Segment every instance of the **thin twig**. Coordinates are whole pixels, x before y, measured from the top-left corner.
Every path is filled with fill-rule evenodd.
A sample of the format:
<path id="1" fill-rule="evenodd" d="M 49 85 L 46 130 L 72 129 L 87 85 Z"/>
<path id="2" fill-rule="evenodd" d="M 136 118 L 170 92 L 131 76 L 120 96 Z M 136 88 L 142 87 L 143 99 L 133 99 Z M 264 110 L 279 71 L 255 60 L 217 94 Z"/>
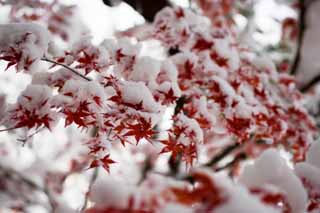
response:
<path id="1" fill-rule="evenodd" d="M 72 68 L 66 65 L 55 61 L 47 58 L 45 57 L 41 58 L 42 61 L 44 61 L 57 65 L 61 66 L 65 68 L 70 71 L 76 75 L 77 75 L 83 79 L 87 81 L 91 81 L 91 79 L 82 74 L 78 72 Z"/>
<path id="2" fill-rule="evenodd" d="M 0 132 L 10 131 L 13 130 L 21 128 L 22 127 L 12 127 L 5 129 L 1 129 Z"/>
<path id="3" fill-rule="evenodd" d="M 96 167 L 96 169 L 95 167 L 92 175 L 89 181 L 88 190 L 85 195 L 85 199 L 83 204 L 81 208 L 81 212 L 85 211 L 88 205 L 89 199 L 89 195 L 91 191 L 91 189 L 98 176 L 99 168 L 100 167 Z M 90 135 L 93 137 L 97 137 L 99 132 L 99 129 L 96 125 L 91 131 Z"/>
<path id="4" fill-rule="evenodd" d="M 45 128 L 44 126 L 38 129 L 33 133 L 29 135 L 26 136 L 26 138 L 20 138 L 16 140 L 20 142 L 21 142 L 23 147 L 29 139 L 33 137 L 33 136 L 37 134 Z"/>

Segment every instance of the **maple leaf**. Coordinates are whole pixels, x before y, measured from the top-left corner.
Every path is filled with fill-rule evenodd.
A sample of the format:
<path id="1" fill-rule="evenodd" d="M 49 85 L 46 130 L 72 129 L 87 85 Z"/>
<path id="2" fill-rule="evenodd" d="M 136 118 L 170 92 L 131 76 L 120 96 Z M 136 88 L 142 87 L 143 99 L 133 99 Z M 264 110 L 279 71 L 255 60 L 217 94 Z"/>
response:
<path id="1" fill-rule="evenodd" d="M 192 80 L 194 74 L 193 69 L 194 69 L 194 65 L 191 61 L 187 60 L 184 64 L 184 72 L 180 74 L 179 73 L 179 78 L 185 79 Z"/>
<path id="2" fill-rule="evenodd" d="M 143 109 L 143 101 L 141 101 L 137 104 L 135 104 L 123 102 L 122 104 L 128 107 L 134 108 L 135 110 L 142 111 Z"/>
<path id="3" fill-rule="evenodd" d="M 94 96 L 93 99 L 96 104 L 101 107 L 102 106 L 101 103 L 101 98 L 98 96 Z"/>
<path id="4" fill-rule="evenodd" d="M 250 191 L 253 194 L 260 198 L 260 199 L 264 204 L 272 206 L 278 208 L 281 206 L 283 212 L 292 212 L 292 210 L 288 202 L 288 201 L 284 195 L 283 193 L 277 192 L 268 191 L 262 188 L 256 187 L 258 188 L 251 188 Z"/>
<path id="5" fill-rule="evenodd" d="M 195 44 L 192 49 L 196 50 L 201 51 L 209 49 L 211 49 L 211 47 L 212 47 L 214 43 L 210 41 L 208 41 L 202 38 L 200 38 L 200 40 L 199 38 Z"/>
<path id="6" fill-rule="evenodd" d="M 92 116 L 90 117 L 94 117 L 94 115 L 91 111 L 90 113 L 88 106 L 90 103 L 86 101 L 81 101 L 83 102 L 80 102 L 79 106 L 76 111 L 73 111 L 68 109 L 64 109 L 63 112 L 66 116 L 65 122 L 65 126 L 67 126 L 73 123 L 73 122 L 77 124 L 80 127 L 86 127 L 93 123 L 88 123 L 85 121 L 87 117 Z"/>
<path id="7" fill-rule="evenodd" d="M 47 128 L 50 129 L 50 122 L 54 120 L 48 116 L 50 115 L 46 114 L 41 117 L 37 114 L 35 110 L 30 111 L 26 109 L 23 109 L 21 108 L 22 115 L 18 116 L 14 116 L 13 119 L 19 121 L 16 125 L 15 127 L 18 128 L 22 127 L 26 127 L 29 129 L 33 128 L 34 127 L 38 128 L 42 125 L 43 125 Z"/>
<path id="8" fill-rule="evenodd" d="M 220 67 L 224 67 L 228 68 L 229 67 L 228 63 L 229 59 L 219 56 L 217 52 L 215 51 L 210 54 L 211 59 L 215 61 Z"/>
<path id="9" fill-rule="evenodd" d="M 93 70 L 99 71 L 98 63 L 95 61 L 97 57 L 97 55 L 95 54 L 90 55 L 84 51 L 83 50 L 84 56 L 78 59 L 78 61 L 80 64 L 75 67 L 78 68 L 85 69 L 85 73 L 86 75 L 92 71 Z"/>
<path id="10" fill-rule="evenodd" d="M 177 8 L 179 9 L 175 10 L 175 14 L 177 18 L 181 18 L 185 17 L 185 14 L 183 9 L 181 8 Z"/>
<path id="11" fill-rule="evenodd" d="M 250 136 L 249 135 L 247 131 L 249 128 L 251 124 L 251 123 L 250 119 L 245 118 L 241 118 L 235 117 L 231 119 L 227 119 L 228 125 L 227 123 L 227 128 L 233 133 L 243 139 L 245 139 Z"/>
<path id="12" fill-rule="evenodd" d="M 90 150 L 89 154 L 95 154 L 101 151 L 104 151 L 105 149 L 106 148 L 98 144 L 94 144 L 90 146 L 89 147 Z"/>
<path id="13" fill-rule="evenodd" d="M 116 57 L 115 57 L 118 62 L 120 62 L 121 59 L 126 56 L 126 54 L 125 56 L 122 52 L 122 49 L 118 49 L 116 52 Z"/>
<path id="14" fill-rule="evenodd" d="M 33 63 L 37 60 L 35 59 L 31 59 L 28 57 L 27 57 L 24 62 L 24 69 L 27 70 L 28 70 L 32 63 Z"/>
<path id="15" fill-rule="evenodd" d="M 171 134 L 169 134 L 169 136 L 167 140 L 160 140 L 161 143 L 165 145 L 165 147 L 161 150 L 160 154 L 170 152 L 172 153 L 172 158 L 175 159 L 181 152 L 182 154 L 183 148 L 184 150 L 184 145 L 180 143 L 177 143 L 177 142 Z"/>
<path id="16" fill-rule="evenodd" d="M 92 161 L 89 167 L 89 169 L 94 168 L 101 166 L 109 173 L 110 171 L 109 172 L 110 168 L 110 165 L 116 163 L 116 162 L 111 159 L 110 158 L 110 154 L 107 154 L 106 156 L 100 159 L 96 159 Z"/>
<path id="17" fill-rule="evenodd" d="M 198 172 L 194 172 L 196 173 L 191 174 L 192 179 L 198 184 L 191 190 L 187 188 L 181 189 L 175 187 L 171 188 L 171 192 L 175 195 L 177 202 L 185 205 L 192 206 L 200 203 L 205 204 L 206 207 L 205 212 L 210 212 L 219 206 L 226 202 L 227 202 L 228 198 L 225 194 L 213 181 L 210 176 L 204 173 Z"/>
<path id="18" fill-rule="evenodd" d="M 194 161 L 197 157 L 197 150 L 196 145 L 193 141 L 192 143 L 184 148 L 182 155 L 182 160 L 185 161 L 187 166 L 192 166 Z"/>
<path id="19" fill-rule="evenodd" d="M 4 70 L 8 70 L 10 67 L 15 65 L 18 64 L 22 57 L 22 52 L 18 51 L 12 47 L 10 47 L 11 53 L 12 54 L 5 55 L 0 57 L 0 60 L 4 60 L 10 62 L 7 65 L 6 69 Z"/>
<path id="20" fill-rule="evenodd" d="M 179 138 L 182 133 L 186 134 L 185 133 L 186 129 L 187 131 L 187 126 L 174 125 L 172 129 L 168 130 L 176 136 L 176 138 Z"/>
<path id="21" fill-rule="evenodd" d="M 228 96 L 221 93 L 216 93 L 218 94 L 214 94 L 208 98 L 215 100 L 213 101 L 217 103 L 223 108 L 225 108 L 227 104 L 226 99 L 227 97 Z"/>
<path id="22" fill-rule="evenodd" d="M 164 99 L 162 103 L 163 104 L 171 104 L 175 102 L 178 98 L 177 96 L 174 96 L 174 92 L 172 88 L 171 87 L 168 91 L 168 92 L 157 91 L 160 93 L 164 95 Z"/>
<path id="23" fill-rule="evenodd" d="M 212 124 L 211 123 L 206 117 L 201 114 L 200 116 L 195 118 L 199 124 L 202 129 L 210 129 Z"/>
<path id="24" fill-rule="evenodd" d="M 115 127 L 114 129 L 119 135 L 126 127 L 126 126 L 124 122 L 120 122 L 120 124 Z"/>
<path id="25" fill-rule="evenodd" d="M 151 119 L 148 120 L 148 122 L 145 118 L 141 117 L 138 119 L 138 123 L 134 124 L 128 124 L 127 127 L 130 130 L 123 136 L 134 136 L 137 143 L 143 138 L 150 142 L 153 136 L 156 132 L 152 129 L 151 123 Z"/>
<path id="26" fill-rule="evenodd" d="M 117 91 L 117 94 L 113 96 L 108 99 L 109 100 L 118 104 L 121 104 L 122 102 L 122 95 L 120 91 Z"/>

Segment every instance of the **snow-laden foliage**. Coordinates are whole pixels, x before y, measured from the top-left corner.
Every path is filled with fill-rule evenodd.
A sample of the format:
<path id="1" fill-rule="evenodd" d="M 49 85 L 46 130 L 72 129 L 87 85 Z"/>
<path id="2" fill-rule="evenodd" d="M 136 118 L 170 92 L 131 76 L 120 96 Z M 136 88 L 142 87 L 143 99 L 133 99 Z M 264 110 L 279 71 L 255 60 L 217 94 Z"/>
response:
<path id="1" fill-rule="evenodd" d="M 72 21 L 76 15 L 75 7 L 62 5 L 58 0 L 49 3 L 33 0 L 19 1 L 5 1 L 1 3 L 11 8 L 10 18 L 17 23 L 0 24 L 0 60 L 7 63 L 7 72 L 23 72 L 31 76 L 32 81 L 19 96 L 16 103 L 6 103 L 5 93 L 0 96 L 0 123 L 3 127 L 1 134 L 14 132 L 25 135 L 17 140 L 26 144 L 47 129 L 53 136 L 61 120 L 65 129 L 72 131 L 76 128 L 79 135 L 75 137 L 69 132 L 65 143 L 51 155 L 46 156 L 47 161 L 61 161 L 60 166 L 45 166 L 36 153 L 31 166 L 20 168 L 5 164 L 18 147 L 1 142 L 0 153 L 6 160 L 0 160 L 0 195 L 6 198 L 0 200 L 2 210 L 30 211 L 31 206 L 42 206 L 43 211 L 62 212 L 75 212 L 79 210 L 90 212 L 271 212 L 297 213 L 319 209 L 319 158 L 317 154 L 320 148 L 316 141 L 317 131 L 315 123 L 303 105 L 305 98 L 295 86 L 294 77 L 278 71 L 273 62 L 265 56 L 260 56 L 238 40 L 238 35 L 234 25 L 227 17 L 232 10 L 232 1 L 197 1 L 199 8 L 205 16 L 188 9 L 177 7 L 165 8 L 156 15 L 154 23 L 146 24 L 123 33 L 118 33 L 114 39 L 106 39 L 99 44 L 93 44 L 86 28 Z M 81 204 L 75 207 L 66 201 L 66 190 L 74 179 L 85 181 L 86 189 L 74 187 L 81 192 Z M 159 46 L 159 57 L 144 55 L 143 50 L 149 41 L 157 41 Z M 293 170 L 277 150 L 282 150 L 294 165 Z M 80 36 L 72 37 L 68 30 L 75 28 Z M 253 164 L 242 167 L 245 159 L 253 160 Z M 83 132 L 91 132 L 86 136 L 79 134 Z M 100 166 L 105 173 L 98 174 Z M 92 171 L 92 176 L 88 177 L 88 170 Z M 16 193 L 22 187 L 21 194 Z"/>

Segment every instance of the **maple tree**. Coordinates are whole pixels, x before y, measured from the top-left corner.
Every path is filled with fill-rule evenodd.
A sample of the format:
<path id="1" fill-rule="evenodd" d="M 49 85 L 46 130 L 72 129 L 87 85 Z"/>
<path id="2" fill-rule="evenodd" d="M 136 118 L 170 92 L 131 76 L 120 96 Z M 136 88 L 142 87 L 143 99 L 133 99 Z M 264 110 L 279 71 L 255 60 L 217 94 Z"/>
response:
<path id="1" fill-rule="evenodd" d="M 296 78 L 288 72 L 294 66 L 285 60 L 271 60 L 242 41 L 233 17 L 242 11 L 245 3 L 228 0 L 200 0 L 192 1 L 193 8 L 185 8 L 174 5 L 164 8 L 157 12 L 152 23 L 145 23 L 115 34 L 114 39 L 106 39 L 96 45 L 86 27 L 76 21 L 76 6 L 65 5 L 59 1 L 23 0 L 19 1 L 0 1 L 0 5 L 9 9 L 9 23 L 0 25 L 0 60 L 4 65 L 2 72 L 27 75 L 31 80 L 13 103 L 6 99 L 6 94 L 0 94 L 0 133 L 6 136 L 4 143 L 0 142 L 0 197 L 0 211 L 17 212 L 166 212 L 278 212 L 290 213 L 315 212 L 320 211 L 320 167 L 318 129 L 314 118 L 305 103 L 317 95 L 313 93 L 303 94 L 295 85 Z M 298 21 L 288 17 L 282 24 L 282 40 L 290 44 L 295 43 L 300 35 Z M 34 153 L 30 165 L 11 166 L 10 161 L 19 161 L 19 154 L 13 154 L 22 148 Z M 44 147 L 47 154 L 41 157 L 33 140 L 42 134 L 53 138 L 49 147 Z M 144 54 L 153 48 L 150 42 L 157 43 L 157 56 Z M 68 196 L 71 187 L 78 203 L 73 205 Z M 299 10 L 299 4 L 289 4 L 295 10 Z M 50 146 L 56 146 L 56 150 L 50 150 Z"/>

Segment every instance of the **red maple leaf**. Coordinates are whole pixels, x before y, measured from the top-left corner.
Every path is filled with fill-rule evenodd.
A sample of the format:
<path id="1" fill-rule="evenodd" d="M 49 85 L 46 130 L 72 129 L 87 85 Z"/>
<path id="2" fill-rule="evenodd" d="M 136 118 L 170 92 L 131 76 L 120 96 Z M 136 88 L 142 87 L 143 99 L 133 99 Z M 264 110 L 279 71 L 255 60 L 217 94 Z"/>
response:
<path id="1" fill-rule="evenodd" d="M 7 65 L 6 69 L 4 70 L 8 70 L 10 67 L 15 65 L 18 64 L 22 57 L 22 53 L 21 51 L 17 51 L 15 48 L 11 47 L 10 48 L 11 52 L 6 55 L 1 56 L 0 59 L 0 60 L 4 60 L 10 62 Z"/>
<path id="2" fill-rule="evenodd" d="M 194 68 L 194 64 L 188 60 L 184 63 L 184 72 L 180 74 L 179 73 L 179 78 L 191 80 L 192 79 L 194 74 L 193 70 Z"/>
<path id="3" fill-rule="evenodd" d="M 195 44 L 192 49 L 196 50 L 201 51 L 209 49 L 211 49 L 211 47 L 212 47 L 214 43 L 212 41 L 208 41 L 202 38 L 200 38 L 200 40 L 199 38 Z"/>
<path id="4" fill-rule="evenodd" d="M 66 116 L 65 122 L 65 126 L 67 126 L 73 123 L 73 122 L 77 124 L 80 127 L 86 127 L 93 123 L 88 123 L 86 122 L 86 118 L 90 116 L 93 117 L 94 117 L 94 115 L 91 111 L 90 113 L 88 106 L 90 103 L 86 101 L 82 101 L 76 111 L 73 111 L 68 109 L 64 109 L 63 112 Z"/>
<path id="5" fill-rule="evenodd" d="M 177 142 L 171 134 L 169 134 L 169 138 L 166 140 L 160 140 L 161 143 L 165 145 L 165 147 L 161 150 L 160 154 L 170 152 L 172 153 L 172 158 L 175 159 L 178 155 L 178 154 L 182 153 L 183 149 L 184 149 L 184 145 L 180 143 L 177 143 Z"/>
<path id="6" fill-rule="evenodd" d="M 53 120 L 47 115 L 47 114 L 41 117 L 39 117 L 33 110 L 32 112 L 27 110 L 25 110 L 24 113 L 24 115 L 18 118 L 17 119 L 21 120 L 17 123 L 16 127 L 26 127 L 30 129 L 34 127 L 38 128 L 42 125 L 43 125 L 47 128 L 50 129 L 50 125 L 49 122 Z"/>
<path id="7" fill-rule="evenodd" d="M 249 136 L 248 132 L 247 131 L 249 128 L 251 124 L 251 123 L 250 119 L 237 117 L 235 117 L 231 119 L 227 119 L 228 125 L 227 123 L 227 128 L 233 133 L 243 139 L 247 139 Z"/>
<path id="8" fill-rule="evenodd" d="M 208 119 L 201 114 L 199 114 L 201 115 L 195 118 L 199 124 L 202 129 L 210 129 L 212 124 L 211 123 Z"/>
<path id="9" fill-rule="evenodd" d="M 158 92 L 164 95 L 164 99 L 162 103 L 163 104 L 171 104 L 175 102 L 178 98 L 178 97 L 174 95 L 174 92 L 172 88 L 171 88 L 167 91 L 169 92 L 164 92 L 160 91 Z"/>
<path id="10" fill-rule="evenodd" d="M 93 160 L 90 165 L 89 168 L 95 168 L 101 166 L 109 173 L 110 171 L 109 172 L 110 168 L 110 165 L 116 163 L 116 162 L 111 159 L 110 158 L 110 154 L 109 154 L 104 157 L 100 159 Z"/>
<path id="11" fill-rule="evenodd" d="M 78 68 L 85 69 L 85 73 L 86 75 L 92 71 L 93 70 L 99 71 L 99 67 L 97 62 L 96 61 L 97 56 L 96 54 L 92 54 L 90 55 L 84 51 L 83 50 L 84 56 L 78 59 L 79 65 L 76 66 L 76 68 Z"/>
<path id="12" fill-rule="evenodd" d="M 211 59 L 215 61 L 220 67 L 224 67 L 228 68 L 229 67 L 228 62 L 229 60 L 226 58 L 219 56 L 217 52 L 215 51 L 210 54 Z"/>
<path id="13" fill-rule="evenodd" d="M 137 143 L 143 138 L 150 142 L 153 136 L 156 132 L 152 129 L 151 123 L 151 119 L 148 120 L 148 122 L 145 118 L 141 117 L 137 120 L 139 121 L 135 124 L 127 124 L 127 129 L 129 129 L 129 131 L 123 136 L 134 136 Z"/>
<path id="14" fill-rule="evenodd" d="M 226 202 L 227 202 L 228 198 L 225 194 L 216 184 L 211 177 L 204 173 L 198 172 L 194 172 L 196 173 L 191 174 L 192 178 L 197 184 L 191 191 L 189 188 L 180 189 L 175 187 L 171 188 L 171 190 L 175 196 L 177 202 L 188 206 L 192 206 L 200 203 L 205 204 L 206 208 L 201 210 L 205 212 L 210 212 L 219 206 Z"/>
<path id="15" fill-rule="evenodd" d="M 175 134 L 173 135 L 175 135 L 178 139 L 183 132 L 185 135 L 185 130 L 188 128 L 185 126 L 174 126 L 174 128 L 169 131 Z"/>
<path id="16" fill-rule="evenodd" d="M 134 108 L 135 110 L 142 111 L 143 109 L 143 101 L 141 101 L 137 104 L 135 104 L 123 102 L 122 104 L 128 107 Z"/>
<path id="17" fill-rule="evenodd" d="M 181 8 L 179 8 L 175 10 L 175 14 L 177 18 L 181 18 L 185 17 L 184 10 Z"/>
<path id="18" fill-rule="evenodd" d="M 186 146 L 185 147 L 182 154 L 182 160 L 185 161 L 187 166 L 192 166 L 194 161 L 197 157 L 197 150 L 196 145 L 193 141 L 190 145 Z"/>

